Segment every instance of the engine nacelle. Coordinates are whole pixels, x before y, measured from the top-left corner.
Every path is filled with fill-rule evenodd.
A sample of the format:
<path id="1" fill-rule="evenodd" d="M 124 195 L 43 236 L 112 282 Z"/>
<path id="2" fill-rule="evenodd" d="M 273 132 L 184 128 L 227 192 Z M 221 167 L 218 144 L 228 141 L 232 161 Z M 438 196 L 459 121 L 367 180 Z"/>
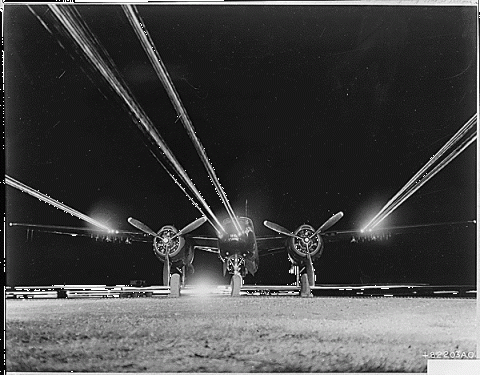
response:
<path id="1" fill-rule="evenodd" d="M 315 232 L 315 230 L 311 225 L 303 224 L 293 233 L 302 239 L 293 237 L 289 238 L 287 245 L 289 258 L 294 265 L 301 265 L 307 257 L 307 247 L 313 261 L 314 260 L 320 257 L 323 251 L 324 246 L 324 242 L 319 234 L 311 238 L 310 238 Z"/>
<path id="2" fill-rule="evenodd" d="M 161 228 L 157 233 L 157 235 L 154 239 L 153 243 L 155 255 L 162 261 L 164 261 L 168 250 L 168 255 L 172 262 L 174 261 L 177 255 L 181 252 L 185 245 L 185 239 L 181 236 L 176 237 L 172 239 L 178 232 L 176 228 L 170 225 L 166 225 Z"/>

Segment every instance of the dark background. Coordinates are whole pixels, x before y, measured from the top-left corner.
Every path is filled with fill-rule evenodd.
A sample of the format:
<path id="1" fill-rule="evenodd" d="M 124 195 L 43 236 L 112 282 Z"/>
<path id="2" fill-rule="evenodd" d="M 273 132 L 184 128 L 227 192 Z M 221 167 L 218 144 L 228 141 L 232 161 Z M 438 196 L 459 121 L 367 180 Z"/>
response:
<path id="1" fill-rule="evenodd" d="M 244 214 L 246 200 L 258 236 L 274 233 L 263 226 L 263 220 L 274 221 L 292 230 L 305 222 L 317 227 L 340 209 L 346 215 L 333 229 L 360 229 L 417 172 L 476 111 L 476 7 L 317 6 L 201 6 L 137 6 L 144 23 L 150 33 L 236 213 Z M 116 229 L 132 230 L 125 219 L 132 215 L 156 230 L 168 223 L 180 228 L 200 215 L 151 155 L 142 136 L 121 101 L 61 29 L 46 6 L 9 5 L 5 7 L 5 124 L 6 174 Z M 318 283 L 424 282 L 434 284 L 475 284 L 475 228 L 459 228 L 447 225 L 437 231 L 395 236 L 384 242 L 330 244 L 316 265 Z M 152 284 L 160 283 L 162 269 L 149 244 L 117 244 L 36 232 L 28 241 L 25 229 L 6 227 L 7 285 L 66 283 L 122 284 L 140 278 Z M 110 57 L 140 105 L 144 109 L 221 221 L 227 216 L 188 137 L 152 67 L 120 6 L 84 6 L 74 6 Z M 382 225 L 387 226 L 463 221 L 476 218 L 476 142 L 396 210 Z M 6 190 L 6 223 L 13 222 L 88 227 L 85 223 L 7 185 Z M 257 277 L 250 282 L 267 283 L 294 282 L 285 253 L 262 259 Z M 196 253 L 196 272 L 190 281 L 229 282 L 221 277 L 221 263 L 214 254 Z M 214 235 L 207 223 L 194 233 Z M 45 29 L 31 10 L 45 21 Z"/>

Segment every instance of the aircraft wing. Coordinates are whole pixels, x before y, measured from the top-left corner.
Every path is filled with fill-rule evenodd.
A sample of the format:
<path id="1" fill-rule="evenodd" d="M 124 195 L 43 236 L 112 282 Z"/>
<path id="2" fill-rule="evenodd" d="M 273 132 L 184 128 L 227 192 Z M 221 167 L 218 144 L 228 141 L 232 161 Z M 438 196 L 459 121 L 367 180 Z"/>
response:
<path id="1" fill-rule="evenodd" d="M 109 242 L 123 242 L 128 244 L 134 242 L 152 243 L 152 237 L 144 232 L 119 230 L 106 231 L 101 229 L 50 225 L 19 223 L 9 223 L 10 226 L 22 227 L 27 229 L 27 236 L 31 235 L 35 231 L 54 234 L 67 235 L 74 237 L 89 237 L 98 240 L 103 240 Z M 188 238 L 192 240 L 196 249 L 208 252 L 218 253 L 218 242 L 216 237 L 196 236 L 188 236 Z"/>
<path id="2" fill-rule="evenodd" d="M 152 237 L 146 233 L 122 230 L 107 231 L 100 229 L 92 228 L 72 227 L 56 225 L 31 224 L 23 223 L 10 223 L 10 227 L 21 227 L 27 229 L 27 238 L 31 238 L 34 232 L 39 232 L 66 235 L 70 236 L 89 237 L 99 241 L 113 242 L 130 244 L 134 242 L 152 243 Z M 187 235 L 187 237 L 193 240 L 195 249 L 214 253 L 218 253 L 218 246 L 217 237 L 197 236 L 192 237 Z"/>
<path id="3" fill-rule="evenodd" d="M 286 251 L 287 245 L 287 237 L 283 236 L 258 236 L 256 238 L 259 255 L 262 256 L 274 254 Z"/>
<path id="4" fill-rule="evenodd" d="M 381 240 L 389 238 L 393 235 L 397 235 L 418 232 L 427 233 L 425 232 L 439 231 L 442 227 L 449 230 L 453 230 L 466 227 L 472 227 L 476 225 L 476 220 L 472 220 L 470 221 L 422 224 L 403 226 L 397 226 L 385 228 L 381 228 L 363 232 L 359 230 L 329 231 L 323 233 L 322 237 L 325 243 L 337 242 L 341 241 L 358 242 Z"/>
<path id="5" fill-rule="evenodd" d="M 189 237 L 192 241 L 194 245 L 194 248 L 199 250 L 208 252 L 217 253 L 217 255 L 219 251 L 218 248 L 218 241 L 217 237 L 197 236 L 189 236 Z"/>
<path id="6" fill-rule="evenodd" d="M 75 237 L 80 236 L 93 238 L 97 240 L 104 240 L 108 242 L 123 242 L 127 243 L 136 242 L 140 242 L 151 243 L 151 237 L 141 232 L 118 230 L 107 231 L 94 228 L 89 228 L 62 226 L 21 223 L 9 223 L 11 227 L 15 226 L 22 227 L 27 229 L 27 235 L 36 231 L 55 234 L 68 235 Z"/>

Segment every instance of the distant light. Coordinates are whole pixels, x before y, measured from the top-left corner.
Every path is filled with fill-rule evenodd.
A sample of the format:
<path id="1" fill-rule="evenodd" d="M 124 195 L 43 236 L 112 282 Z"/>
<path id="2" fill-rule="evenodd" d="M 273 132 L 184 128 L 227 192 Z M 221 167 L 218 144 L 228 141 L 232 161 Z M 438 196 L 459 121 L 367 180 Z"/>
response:
<path id="1" fill-rule="evenodd" d="M 205 296 L 209 294 L 211 294 L 216 291 L 216 286 L 208 285 L 199 285 L 195 287 L 195 292 L 194 294 L 198 296 Z"/>
<path id="2" fill-rule="evenodd" d="M 211 279 L 207 277 L 204 277 L 199 280 L 198 280 L 192 285 L 193 289 L 191 294 L 197 296 L 205 296 L 209 295 L 214 294 L 217 292 L 217 286 L 215 282 Z"/>

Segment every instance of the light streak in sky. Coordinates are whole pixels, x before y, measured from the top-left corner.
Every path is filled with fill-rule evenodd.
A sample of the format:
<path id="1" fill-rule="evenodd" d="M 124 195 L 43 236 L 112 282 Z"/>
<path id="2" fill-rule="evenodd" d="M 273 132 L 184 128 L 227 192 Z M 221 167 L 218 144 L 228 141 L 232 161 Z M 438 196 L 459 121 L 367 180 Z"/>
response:
<path id="1" fill-rule="evenodd" d="M 144 111 L 136 101 L 124 83 L 119 74 L 115 74 L 115 68 L 113 62 L 107 57 L 107 63 L 102 57 L 98 50 L 102 50 L 107 54 L 105 50 L 100 47 L 100 43 L 96 41 L 93 35 L 89 30 L 87 26 L 76 20 L 80 18 L 75 12 L 73 7 L 48 4 L 49 8 L 68 32 L 70 36 L 77 44 L 92 64 L 120 97 L 128 107 L 133 120 L 136 125 L 149 140 L 160 149 L 180 178 L 187 185 L 214 220 L 216 225 L 213 227 L 219 232 L 225 232 L 223 227 L 187 174 L 152 123 Z"/>
<path id="2" fill-rule="evenodd" d="M 362 230 L 362 232 L 373 229 L 407 199 L 448 164 L 472 143 L 476 140 L 477 136 L 476 131 L 465 137 L 465 135 L 477 124 L 477 115 L 475 114 L 467 122 L 428 162 L 418 171 L 380 211 Z M 458 142 L 461 142 L 447 156 L 428 172 L 426 171 L 433 166 L 435 162 Z"/>
<path id="3" fill-rule="evenodd" d="M 86 221 L 111 233 L 115 232 L 115 231 L 98 221 L 58 201 L 44 194 L 39 192 L 28 186 L 12 178 L 5 174 L 5 183 L 13 187 L 18 189 L 23 192 L 35 197 L 42 201 L 51 205 L 65 212 L 82 220 Z"/>
<path id="4" fill-rule="evenodd" d="M 457 156 L 466 148 L 472 143 L 476 140 L 476 135 L 472 134 L 463 144 L 458 147 L 450 154 L 440 163 L 435 167 L 421 180 L 410 188 L 408 192 L 399 200 L 398 200 L 382 214 L 382 216 L 377 218 L 370 226 L 372 229 L 376 226 L 382 221 L 401 204 L 420 188 L 429 180 L 434 176 Z"/>
<path id="5" fill-rule="evenodd" d="M 133 5 L 121 5 L 125 13 L 144 49 L 167 93 L 175 109 L 194 145 L 197 152 L 207 171 L 211 181 L 215 188 L 228 214 L 238 233 L 241 233 L 241 228 L 237 218 L 223 189 L 203 146 L 196 134 L 192 123 L 184 107 L 162 60 L 137 10 Z"/>

